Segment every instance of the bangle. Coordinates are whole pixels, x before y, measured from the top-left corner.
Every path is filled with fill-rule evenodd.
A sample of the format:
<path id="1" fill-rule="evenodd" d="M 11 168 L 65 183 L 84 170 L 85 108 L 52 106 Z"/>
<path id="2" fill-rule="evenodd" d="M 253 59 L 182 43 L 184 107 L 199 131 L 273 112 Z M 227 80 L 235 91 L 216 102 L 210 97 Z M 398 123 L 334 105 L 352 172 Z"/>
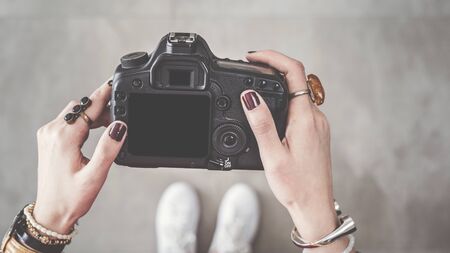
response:
<path id="1" fill-rule="evenodd" d="M 65 246 L 64 244 L 54 245 L 43 244 L 40 240 L 31 235 L 27 229 L 26 221 L 26 217 L 24 214 L 22 209 L 14 223 L 12 227 L 10 236 L 18 242 L 23 245 L 35 251 L 49 253 L 58 253 L 62 252 Z"/>
<path id="2" fill-rule="evenodd" d="M 345 253 L 349 253 L 353 250 L 355 243 L 355 238 L 351 233 L 349 236 L 348 234 L 349 241 L 348 245 L 344 251 L 342 252 Z"/>
<path id="3" fill-rule="evenodd" d="M 39 232 L 49 237 L 57 238 L 58 239 L 64 241 L 70 241 L 74 236 L 77 232 L 76 228 L 73 228 L 71 233 L 66 235 L 60 234 L 54 231 L 52 231 L 44 227 L 38 223 L 37 222 L 34 218 L 32 214 L 34 209 L 34 203 L 30 204 L 24 208 L 24 213 L 27 219 L 27 220 L 31 226 L 33 228 Z"/>
<path id="4" fill-rule="evenodd" d="M 323 246 L 330 244 L 343 236 L 350 234 L 356 231 L 356 227 L 354 222 L 352 218 L 348 216 L 340 218 L 341 225 L 333 231 L 327 235 L 318 240 L 311 242 L 306 242 L 299 234 L 295 226 L 293 230 L 292 229 L 291 235 L 291 239 L 296 246 L 303 248 L 315 248 Z"/>
<path id="5" fill-rule="evenodd" d="M 339 219 L 340 224 L 335 230 L 321 238 L 315 241 L 311 242 L 306 242 L 300 235 L 295 225 L 291 233 L 291 239 L 293 243 L 299 247 L 304 248 L 315 248 L 331 244 L 338 239 L 342 237 L 350 234 L 356 231 L 356 226 L 354 220 L 349 216 L 342 216 L 341 213 L 342 213 L 336 201 L 335 202 L 335 209 Z M 353 239 L 353 245 L 354 243 L 354 237 Z"/>

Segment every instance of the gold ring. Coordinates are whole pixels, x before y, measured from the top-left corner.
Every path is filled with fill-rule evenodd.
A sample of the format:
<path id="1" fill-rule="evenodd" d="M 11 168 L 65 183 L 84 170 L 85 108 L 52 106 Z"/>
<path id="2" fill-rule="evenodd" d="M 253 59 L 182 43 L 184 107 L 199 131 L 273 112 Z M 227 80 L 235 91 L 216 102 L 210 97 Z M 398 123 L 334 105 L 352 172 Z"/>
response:
<path id="1" fill-rule="evenodd" d="M 80 117 L 86 122 L 89 127 L 91 126 L 93 122 L 90 118 L 86 113 L 82 111 L 82 112 L 79 113 Z"/>

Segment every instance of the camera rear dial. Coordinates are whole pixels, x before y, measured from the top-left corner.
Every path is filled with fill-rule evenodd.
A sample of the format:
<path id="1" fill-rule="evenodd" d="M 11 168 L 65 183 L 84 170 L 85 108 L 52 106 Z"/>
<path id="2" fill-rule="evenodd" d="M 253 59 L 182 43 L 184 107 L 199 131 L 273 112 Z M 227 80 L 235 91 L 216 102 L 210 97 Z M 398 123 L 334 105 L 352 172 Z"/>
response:
<path id="1" fill-rule="evenodd" d="M 227 156 L 233 156 L 238 154 L 242 152 L 247 146 L 247 137 L 245 132 L 243 128 L 237 124 L 229 123 L 218 126 L 213 133 L 212 139 L 212 143 L 215 150 L 222 155 Z"/>

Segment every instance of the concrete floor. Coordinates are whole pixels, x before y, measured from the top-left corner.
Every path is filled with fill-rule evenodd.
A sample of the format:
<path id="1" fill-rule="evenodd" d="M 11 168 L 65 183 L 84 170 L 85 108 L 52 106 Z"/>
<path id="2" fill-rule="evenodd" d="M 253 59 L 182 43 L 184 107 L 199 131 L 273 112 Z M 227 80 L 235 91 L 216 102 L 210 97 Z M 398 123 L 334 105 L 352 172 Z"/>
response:
<path id="1" fill-rule="evenodd" d="M 302 60 L 309 72 L 319 74 L 326 88 L 328 101 L 320 108 L 328 115 L 332 129 L 332 142 L 336 197 L 345 211 L 352 215 L 358 224 L 357 247 L 364 252 L 450 252 L 450 143 L 450 103 L 450 2 L 437 0 L 359 1 L 313 1 L 301 0 L 273 1 L 239 0 L 217 1 L 204 0 L 186 1 L 177 0 L 137 1 L 102 0 L 98 1 L 0 0 L 0 134 L 0 231 L 6 230 L 16 212 L 25 204 L 35 199 L 36 179 L 36 152 L 35 131 L 55 116 L 68 101 L 89 93 L 111 75 L 121 55 L 131 51 L 152 50 L 162 35 L 170 31 L 190 31 L 200 33 L 209 43 L 213 51 L 220 57 L 242 58 L 246 51 L 272 48 Z M 206 252 L 211 238 L 220 198 L 229 186 L 237 182 L 246 182 L 258 191 L 263 207 L 262 223 L 255 245 L 255 252 L 299 252 L 288 240 L 292 224 L 286 212 L 273 197 L 261 172 L 212 172 L 204 170 L 163 169 L 136 169 L 114 166 L 107 182 L 91 212 L 81 220 L 80 233 L 66 252 L 155 252 L 154 220 L 155 210 L 160 194 L 169 183 L 180 180 L 192 183 L 200 194 L 203 212 L 199 232 L 199 252 Z M 101 131 L 95 131 L 84 150 L 90 153 Z"/>

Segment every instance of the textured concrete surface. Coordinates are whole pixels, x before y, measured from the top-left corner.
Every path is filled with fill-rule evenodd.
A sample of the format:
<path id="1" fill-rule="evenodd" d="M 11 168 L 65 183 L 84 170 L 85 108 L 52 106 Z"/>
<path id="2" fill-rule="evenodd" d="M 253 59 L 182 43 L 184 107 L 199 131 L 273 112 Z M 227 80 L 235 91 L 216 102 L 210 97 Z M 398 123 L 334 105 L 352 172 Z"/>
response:
<path id="1" fill-rule="evenodd" d="M 89 93 L 111 74 L 121 55 L 131 51 L 152 50 L 161 36 L 169 31 L 193 31 L 202 34 L 218 57 L 240 58 L 249 50 L 272 48 L 302 60 L 308 71 L 319 74 L 327 90 L 327 101 L 321 109 L 328 115 L 332 129 L 335 194 L 345 211 L 352 214 L 358 224 L 357 245 L 364 252 L 450 252 L 450 130 L 449 104 L 450 96 L 450 2 L 437 0 L 361 1 L 311 1 L 303 0 L 273 1 L 222 1 L 192 0 L 124 1 L 114 0 L 88 1 L 0 0 L 0 134 L 0 231 L 5 231 L 15 213 L 26 203 L 34 200 L 36 184 L 36 130 L 57 114 L 69 100 Z M 205 252 L 211 239 L 220 198 L 229 186 L 236 182 L 246 182 L 258 190 L 263 209 L 262 223 L 255 245 L 255 252 L 299 252 L 288 240 L 292 223 L 285 210 L 276 202 L 261 172 L 213 172 L 202 170 L 162 169 L 133 169 L 114 166 L 107 182 L 92 210 L 81 222 L 81 233 L 66 252 L 154 252 L 155 242 L 153 217 L 160 194 L 169 183 L 179 180 L 190 182 L 197 188 L 201 197 L 203 213 L 199 231 L 199 252 Z M 95 131 L 85 148 L 86 154 L 91 152 L 101 131 Z"/>

